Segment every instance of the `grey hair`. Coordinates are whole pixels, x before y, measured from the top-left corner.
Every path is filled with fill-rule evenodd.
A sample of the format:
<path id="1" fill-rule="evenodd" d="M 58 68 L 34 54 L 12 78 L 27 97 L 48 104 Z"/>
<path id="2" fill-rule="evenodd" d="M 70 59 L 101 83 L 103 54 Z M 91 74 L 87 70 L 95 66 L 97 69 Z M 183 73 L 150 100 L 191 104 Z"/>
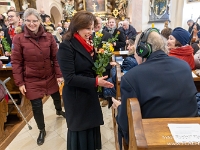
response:
<path id="1" fill-rule="evenodd" d="M 124 20 L 123 23 L 127 23 L 129 26 L 129 21 L 128 20 Z"/>
<path id="2" fill-rule="evenodd" d="M 189 22 L 193 22 L 191 23 L 195 22 L 191 19 L 190 19 L 186 22 L 188 23 Z"/>
<path id="3" fill-rule="evenodd" d="M 24 15 L 23 16 L 25 20 L 28 16 L 33 15 L 36 17 L 37 17 L 38 20 L 41 21 L 41 19 L 40 15 L 36 9 L 32 8 L 29 8 L 25 10 Z"/>
<path id="4" fill-rule="evenodd" d="M 162 50 L 163 51 L 167 54 L 168 54 L 167 41 L 162 35 L 154 31 L 152 31 L 149 35 L 147 41 L 148 43 L 152 45 L 152 52 L 154 52 L 158 50 Z"/>
<path id="5" fill-rule="evenodd" d="M 147 41 L 148 43 L 152 45 L 152 52 L 154 52 L 158 50 L 161 50 L 164 51 L 167 55 L 169 51 L 168 52 L 167 44 L 167 40 L 160 34 L 154 31 L 152 31 L 149 35 Z M 137 35 L 136 38 L 135 42 L 135 46 L 136 48 L 139 41 L 139 39 L 141 35 L 141 33 Z"/>

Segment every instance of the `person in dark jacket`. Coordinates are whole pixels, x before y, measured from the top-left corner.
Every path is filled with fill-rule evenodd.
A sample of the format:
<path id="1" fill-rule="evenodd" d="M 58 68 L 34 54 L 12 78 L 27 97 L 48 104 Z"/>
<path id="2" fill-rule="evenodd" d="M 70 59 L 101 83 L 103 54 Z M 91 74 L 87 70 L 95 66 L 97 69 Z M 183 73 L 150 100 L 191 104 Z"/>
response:
<path id="1" fill-rule="evenodd" d="M 117 28 L 116 23 L 116 19 L 114 17 L 110 17 L 108 20 L 108 27 L 106 31 L 110 33 L 113 37 L 117 36 L 115 35 L 118 34 L 117 37 L 117 39 L 114 43 L 113 41 L 114 51 L 117 51 L 124 50 L 126 43 L 126 39 L 123 32 L 118 29 Z"/>
<path id="2" fill-rule="evenodd" d="M 1 14 L 0 15 L 0 26 L 3 31 L 6 31 L 4 30 L 8 27 L 5 25 L 5 16 Z"/>
<path id="3" fill-rule="evenodd" d="M 128 128 L 127 105 L 127 98 L 137 98 L 139 102 L 141 110 L 142 118 L 163 118 L 186 117 L 193 117 L 198 116 L 198 110 L 197 106 L 196 95 L 197 91 L 192 76 L 190 67 L 187 62 L 174 57 L 167 56 L 168 49 L 166 47 L 166 40 L 160 35 L 159 31 L 154 28 L 149 28 L 142 34 L 138 40 L 136 50 L 135 57 L 139 65 L 135 67 L 130 70 L 122 77 L 121 82 L 120 88 L 121 92 L 121 102 L 113 98 L 113 107 L 118 109 L 117 121 L 119 129 L 119 142 L 123 136 L 128 145 L 129 139 Z"/>
<path id="4" fill-rule="evenodd" d="M 45 12 L 43 8 L 41 8 L 40 11 L 40 16 L 42 20 L 42 22 L 45 22 L 45 18 L 50 16 L 46 14 L 45 13 Z"/>
<path id="5" fill-rule="evenodd" d="M 58 83 L 63 82 L 62 75 L 56 57 L 57 50 L 57 46 L 54 38 L 51 33 L 45 32 L 44 28 L 41 23 L 41 19 L 39 14 L 36 10 L 32 8 L 28 8 L 24 13 L 25 24 L 24 27 L 24 31 L 15 35 L 13 39 L 13 47 L 12 51 L 11 60 L 13 75 L 15 83 L 19 88 L 22 94 L 26 96 L 30 101 L 32 105 L 32 109 L 34 118 L 40 131 L 37 141 L 38 146 L 44 144 L 44 139 L 46 135 L 44 119 L 43 110 L 42 98 L 46 95 L 51 95 L 54 103 L 57 115 L 61 115 L 65 118 L 65 114 L 62 110 L 61 103 L 61 99 L 59 91 Z"/>
<path id="6" fill-rule="evenodd" d="M 90 37 L 91 37 L 93 32 L 94 24 L 96 25 L 96 17 L 92 13 L 85 11 L 80 11 L 76 13 L 72 19 L 68 30 L 64 36 L 64 41 L 60 44 L 59 49 L 57 54 L 57 58 L 65 81 L 63 89 L 63 97 L 64 105 L 66 112 L 66 120 L 68 129 L 67 138 L 67 150 L 94 150 L 102 148 L 101 143 L 100 125 L 103 125 L 103 118 L 101 108 L 99 103 L 97 90 L 97 86 L 112 88 L 113 84 L 104 80 L 108 77 L 98 77 L 93 69 L 96 56 Z"/>
<path id="7" fill-rule="evenodd" d="M 121 67 L 121 71 L 125 73 L 134 67 L 138 65 L 138 64 L 134 56 L 135 50 L 135 45 L 134 47 L 135 40 L 135 36 L 131 37 L 128 41 L 128 46 L 127 48 L 129 52 L 128 51 L 128 55 L 123 61 Z M 113 67 L 111 70 L 111 76 L 113 76 L 106 81 L 108 81 L 114 84 L 114 87 L 112 88 L 105 88 L 103 92 L 104 97 L 116 97 L 116 68 L 115 66 L 118 64 L 115 62 L 110 62 L 110 63 Z"/>
<path id="8" fill-rule="evenodd" d="M 132 37 L 137 35 L 137 33 L 134 27 L 128 23 L 130 22 L 126 20 L 123 21 L 123 26 L 118 29 L 121 30 L 124 34 L 124 35 L 126 38 L 127 43 L 129 38 L 130 39 Z"/>

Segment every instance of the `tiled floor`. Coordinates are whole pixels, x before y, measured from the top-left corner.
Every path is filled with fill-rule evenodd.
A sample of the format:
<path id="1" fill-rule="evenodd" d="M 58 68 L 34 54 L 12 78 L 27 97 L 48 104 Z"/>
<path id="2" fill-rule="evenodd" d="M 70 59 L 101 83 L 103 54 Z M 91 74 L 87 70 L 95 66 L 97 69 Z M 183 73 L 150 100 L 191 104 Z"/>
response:
<path id="1" fill-rule="evenodd" d="M 43 145 L 39 146 L 38 146 L 36 142 L 39 132 L 33 117 L 29 122 L 33 129 L 29 130 L 27 126 L 24 127 L 16 137 L 8 146 L 5 150 L 66 150 L 67 130 L 66 122 L 64 118 L 56 115 L 52 99 L 50 98 L 45 102 L 44 106 L 44 110 L 46 129 L 47 135 L 45 139 L 45 143 Z M 102 109 L 104 117 L 104 124 L 101 128 L 102 144 L 103 145 L 102 150 L 115 150 L 114 141 L 114 136 L 112 120 L 111 110 L 106 107 L 102 107 Z"/>

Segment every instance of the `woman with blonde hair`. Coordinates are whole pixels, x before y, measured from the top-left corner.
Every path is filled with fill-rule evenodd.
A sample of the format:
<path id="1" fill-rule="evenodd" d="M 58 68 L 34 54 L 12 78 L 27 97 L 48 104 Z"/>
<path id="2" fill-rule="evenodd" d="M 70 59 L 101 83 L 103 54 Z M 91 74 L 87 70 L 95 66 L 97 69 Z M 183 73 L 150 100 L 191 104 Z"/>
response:
<path id="1" fill-rule="evenodd" d="M 117 27 L 116 23 L 116 19 L 114 17 L 110 17 L 108 20 L 108 28 L 106 29 L 105 30 L 110 33 L 113 37 L 117 36 L 117 40 L 113 42 L 114 50 L 115 51 L 119 51 L 124 49 L 126 44 L 126 39 L 123 33 L 123 31 L 120 31 Z"/>
<path id="2" fill-rule="evenodd" d="M 135 39 L 136 37 L 134 36 L 129 39 L 127 45 L 128 43 L 128 48 L 127 46 L 128 51 L 128 55 L 124 60 L 122 63 L 121 67 L 121 71 L 125 73 L 134 67 L 138 65 L 138 64 L 134 56 L 135 50 Z M 116 68 L 117 62 L 110 62 L 111 65 L 114 66 L 111 70 L 111 75 L 112 77 L 107 80 L 112 83 L 113 83 L 115 87 L 111 88 L 104 88 L 104 89 L 103 93 L 104 97 L 116 97 Z"/>
<path id="3" fill-rule="evenodd" d="M 65 114 L 62 110 L 61 103 L 61 99 L 59 91 L 58 83 L 63 81 L 61 72 L 56 58 L 56 54 L 58 49 L 55 41 L 53 36 L 49 33 L 45 31 L 43 25 L 42 27 L 40 15 L 36 10 L 32 8 L 28 8 L 24 13 L 25 24 L 23 32 L 15 35 L 13 39 L 12 46 L 12 51 L 11 60 L 13 75 L 15 83 L 19 88 L 20 92 L 24 95 L 30 100 L 32 107 L 33 115 L 37 125 L 40 132 L 37 141 L 37 145 L 43 145 L 46 134 L 44 119 L 42 99 L 45 95 L 51 95 L 54 103 L 57 115 L 61 115 L 65 118 Z"/>

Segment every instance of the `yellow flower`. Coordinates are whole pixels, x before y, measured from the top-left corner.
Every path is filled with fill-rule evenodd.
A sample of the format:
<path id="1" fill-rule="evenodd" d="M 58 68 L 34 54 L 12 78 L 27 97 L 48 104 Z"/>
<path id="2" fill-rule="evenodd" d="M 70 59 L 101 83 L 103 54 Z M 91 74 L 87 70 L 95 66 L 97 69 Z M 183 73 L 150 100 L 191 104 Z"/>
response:
<path id="1" fill-rule="evenodd" d="M 110 51 L 113 52 L 114 50 L 113 46 L 110 46 Z"/>
<path id="2" fill-rule="evenodd" d="M 105 49 L 106 47 L 106 43 L 105 45 L 104 43 L 102 47 Z"/>
<path id="3" fill-rule="evenodd" d="M 4 37 L 5 36 L 0 36 L 0 39 L 3 39 Z"/>
<path id="4" fill-rule="evenodd" d="M 118 31 L 117 33 L 119 36 L 120 32 L 120 31 Z"/>
<path id="5" fill-rule="evenodd" d="M 101 37 L 104 35 L 101 33 L 100 36 Z"/>

